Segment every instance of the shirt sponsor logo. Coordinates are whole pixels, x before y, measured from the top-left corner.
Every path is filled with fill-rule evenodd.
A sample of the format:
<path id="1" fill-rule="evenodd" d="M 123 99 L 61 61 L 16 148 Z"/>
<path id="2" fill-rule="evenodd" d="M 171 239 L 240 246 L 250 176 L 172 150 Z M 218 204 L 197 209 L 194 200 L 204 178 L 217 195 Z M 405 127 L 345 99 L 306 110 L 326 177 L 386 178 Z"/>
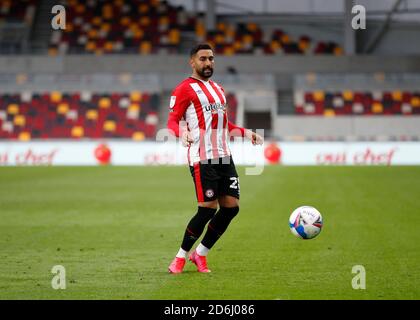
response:
<path id="1" fill-rule="evenodd" d="M 207 112 L 217 113 L 219 109 L 220 110 L 224 112 L 225 112 L 226 108 L 224 104 L 218 103 L 212 103 L 204 107 L 204 110 Z"/>

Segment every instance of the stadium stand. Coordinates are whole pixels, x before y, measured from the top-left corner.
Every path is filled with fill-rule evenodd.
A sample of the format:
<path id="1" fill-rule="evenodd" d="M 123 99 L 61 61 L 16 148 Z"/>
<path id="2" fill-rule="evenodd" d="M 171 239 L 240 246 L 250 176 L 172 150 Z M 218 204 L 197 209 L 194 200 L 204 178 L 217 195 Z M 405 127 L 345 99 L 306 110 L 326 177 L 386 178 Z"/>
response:
<path id="1" fill-rule="evenodd" d="M 225 55 L 248 54 L 261 53 L 269 55 L 274 54 L 329 54 L 340 55 L 344 53 L 339 45 L 334 42 L 325 43 L 321 42 L 314 44 L 312 39 L 306 35 L 300 36 L 298 40 L 294 40 L 291 36 L 281 29 L 276 29 L 269 33 L 267 38 L 266 33 L 262 27 L 255 23 L 247 23 L 229 24 L 222 22 L 218 23 L 216 31 L 209 31 L 203 36 L 205 32 L 203 23 L 198 20 L 196 28 L 197 39 L 211 44 L 216 49 L 216 53 Z"/>
<path id="2" fill-rule="evenodd" d="M 5 94 L 0 97 L 0 138 L 27 140 L 34 138 L 113 138 L 131 138 L 135 140 L 142 140 L 146 138 L 154 137 L 158 121 L 157 111 L 158 111 L 159 95 L 142 92 L 118 93 L 107 94 L 86 92 L 76 93 L 51 92 L 47 93 L 35 93 L 25 92 L 20 94 Z"/>
<path id="3" fill-rule="evenodd" d="M 37 0 L 23 0 L 19 1 L 5 0 L 0 0 L 0 54 L 5 53 L 11 53 L 24 52 L 26 49 L 27 43 L 32 25 L 34 20 L 36 10 Z"/>
<path id="4" fill-rule="evenodd" d="M 159 94 L 135 91 L 127 93 L 115 92 L 109 94 L 85 92 L 72 93 L 55 91 L 51 92 L 36 93 L 26 92 L 14 94 L 6 94 L 0 95 L 0 139 L 16 139 L 26 141 L 33 139 L 54 139 L 113 138 L 124 138 L 139 141 L 149 138 L 154 138 L 159 124 L 159 108 L 160 98 Z M 229 119 L 235 119 L 236 115 L 237 101 L 235 95 L 228 92 L 226 97 L 229 105 Z"/>
<path id="5" fill-rule="evenodd" d="M 420 114 L 420 92 L 409 92 L 396 90 L 394 91 L 375 91 L 365 92 L 347 90 L 340 92 L 317 91 L 309 92 L 295 91 L 295 113 L 301 115 L 322 115 L 326 116 L 345 115 L 414 115 Z"/>
<path id="6" fill-rule="evenodd" d="M 303 35 L 296 41 L 283 30 L 277 29 L 268 34 L 261 25 L 254 23 L 233 23 L 219 22 L 214 30 L 207 30 L 204 21 L 204 14 L 195 15 L 187 11 L 181 6 L 174 6 L 165 1 L 150 0 L 146 1 L 135 0 L 127 1 L 118 0 L 112 1 L 92 1 L 83 2 L 75 0 L 69 0 L 66 2 L 67 14 L 66 29 L 54 31 L 51 36 L 49 48 L 49 55 L 73 53 L 101 54 L 126 53 L 155 54 L 160 52 L 173 53 L 185 53 L 182 46 L 183 38 L 195 37 L 195 41 L 204 41 L 212 44 L 217 53 L 225 55 L 262 53 L 267 54 L 330 54 L 341 55 L 343 51 L 338 44 L 331 42 L 320 42 L 315 44 L 309 36 Z"/>
<path id="7" fill-rule="evenodd" d="M 6 0 L 0 0 L 0 22 L 24 22 L 28 17 L 28 15 L 31 15 L 34 10 L 36 5 L 38 1 L 36 0 L 22 0 L 18 1 Z"/>
<path id="8" fill-rule="evenodd" d="M 153 0 L 145 1 L 123 1 L 119 0 L 111 1 L 91 1 L 83 2 L 75 0 L 66 1 L 67 22 L 65 31 L 56 31 L 52 33 L 49 51 L 50 54 L 63 53 L 91 53 L 95 54 L 124 53 L 140 53 L 144 54 L 155 53 L 162 49 L 170 53 L 177 53 L 180 42 L 180 32 L 188 30 L 195 23 L 186 14 L 181 7 L 170 6 L 166 1 L 157 1 Z"/>
<path id="9" fill-rule="evenodd" d="M 0 0 L 0 53 L 17 55 L 0 57 L 0 139 L 117 138 L 142 140 L 154 138 L 156 131 L 166 124 L 167 104 L 171 89 L 189 72 L 187 53 L 192 44 L 201 41 L 211 43 L 219 57 L 214 78 L 228 90 L 229 118 L 245 126 L 265 129 L 267 134 L 281 139 L 285 136 L 300 136 L 300 125 L 281 131 L 283 117 L 290 124 L 337 116 L 329 126 L 333 127 L 347 116 L 352 116 L 350 121 L 362 121 L 378 116 L 383 136 L 391 136 L 386 127 L 392 115 L 398 121 L 414 121 L 420 113 L 418 63 L 410 58 L 375 57 L 352 54 L 348 56 L 343 54 L 342 24 L 325 17 L 308 17 L 308 21 L 301 21 L 301 16 L 290 17 L 268 13 L 250 16 L 243 12 L 215 15 L 214 30 L 208 28 L 209 16 L 199 12 L 203 8 L 194 9 L 176 5 L 177 1 L 147 0 L 63 0 L 56 2 L 66 7 L 66 30 L 53 30 L 50 24 L 52 0 Z M 30 40 L 25 32 L 9 32 L 15 25 L 32 25 Z M 132 101 L 131 94 L 135 90 L 141 91 L 141 101 Z M 397 38 L 403 39 L 411 34 L 408 24 Z M 21 50 L 25 41 L 29 41 L 30 51 Z M 394 47 L 383 42 L 384 53 Z M 48 57 L 47 52 L 51 55 L 63 55 L 57 59 Z M 11 42 L 7 35 L 20 36 Z M 273 81 L 263 81 L 267 76 Z M 30 53 L 24 57 L 18 53 Z M 375 80 L 377 73 L 383 76 Z M 315 123 L 314 132 L 319 129 Z M 311 138 L 311 132 L 304 139 Z"/>

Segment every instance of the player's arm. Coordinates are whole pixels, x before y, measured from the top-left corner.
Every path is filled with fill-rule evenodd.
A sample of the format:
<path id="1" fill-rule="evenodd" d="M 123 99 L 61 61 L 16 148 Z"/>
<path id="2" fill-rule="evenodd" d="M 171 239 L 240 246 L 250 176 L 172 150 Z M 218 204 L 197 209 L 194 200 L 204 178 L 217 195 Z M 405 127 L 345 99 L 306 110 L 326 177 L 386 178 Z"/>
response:
<path id="1" fill-rule="evenodd" d="M 253 145 L 259 145 L 263 144 L 263 138 L 259 135 L 256 133 L 251 131 L 251 130 L 241 127 L 240 127 L 233 123 L 229 121 L 228 122 L 228 131 L 230 136 L 236 136 L 245 137 L 250 140 L 251 140 Z M 225 91 L 223 87 L 219 87 L 223 92 L 225 95 Z"/>
<path id="2" fill-rule="evenodd" d="M 172 94 L 170 100 L 170 108 L 167 125 L 169 132 L 177 137 L 181 137 L 183 144 L 187 146 L 191 144 L 193 140 L 189 131 L 185 128 L 181 128 L 180 123 L 181 120 L 184 116 L 186 110 L 191 102 L 189 98 L 189 94 L 182 88 L 176 88 Z"/>
<path id="3" fill-rule="evenodd" d="M 241 127 L 240 127 L 233 123 L 229 121 L 228 122 L 228 127 L 229 135 L 232 136 L 236 136 L 245 137 L 250 140 L 251 140 L 253 145 L 259 145 L 263 144 L 263 139 L 261 136 L 254 132 L 248 129 Z"/>

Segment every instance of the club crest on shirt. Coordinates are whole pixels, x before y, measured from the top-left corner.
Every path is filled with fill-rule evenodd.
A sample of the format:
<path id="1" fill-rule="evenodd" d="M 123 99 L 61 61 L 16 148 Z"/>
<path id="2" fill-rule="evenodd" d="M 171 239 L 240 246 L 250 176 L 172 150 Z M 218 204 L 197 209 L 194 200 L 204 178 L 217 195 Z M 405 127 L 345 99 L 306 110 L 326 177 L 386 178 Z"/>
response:
<path id="1" fill-rule="evenodd" d="M 205 193 L 206 197 L 211 198 L 214 196 L 214 191 L 211 189 L 207 189 Z"/>
<path id="2" fill-rule="evenodd" d="M 169 106 L 171 110 L 175 105 L 176 101 L 176 96 L 171 96 L 170 99 L 170 104 Z"/>

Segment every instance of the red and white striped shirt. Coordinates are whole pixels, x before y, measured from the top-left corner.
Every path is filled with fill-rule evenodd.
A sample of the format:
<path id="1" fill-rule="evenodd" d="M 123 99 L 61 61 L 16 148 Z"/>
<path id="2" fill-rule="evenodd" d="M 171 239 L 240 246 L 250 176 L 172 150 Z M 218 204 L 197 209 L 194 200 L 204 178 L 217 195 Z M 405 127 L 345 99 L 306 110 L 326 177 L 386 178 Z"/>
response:
<path id="1" fill-rule="evenodd" d="M 184 118 L 194 141 L 190 146 L 188 150 L 188 161 L 191 166 L 195 163 L 204 160 L 209 160 L 229 156 L 231 155 L 228 143 L 229 141 L 229 133 L 236 135 L 244 136 L 245 129 L 238 127 L 228 121 L 226 106 L 226 99 L 223 88 L 213 81 L 203 81 L 195 78 L 189 77 L 179 84 L 172 93 L 170 100 L 170 111 L 168 121 L 168 129 L 172 130 L 178 138 L 182 133 L 179 127 L 179 121 Z"/>

